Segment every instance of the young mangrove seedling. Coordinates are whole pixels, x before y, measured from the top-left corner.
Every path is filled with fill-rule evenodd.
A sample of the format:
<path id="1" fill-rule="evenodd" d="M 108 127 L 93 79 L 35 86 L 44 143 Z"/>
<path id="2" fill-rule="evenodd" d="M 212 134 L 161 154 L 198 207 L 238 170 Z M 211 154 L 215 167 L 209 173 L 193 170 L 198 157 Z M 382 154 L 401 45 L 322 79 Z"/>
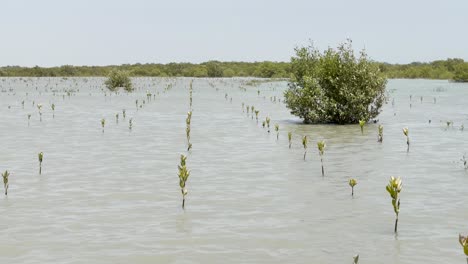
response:
<path id="1" fill-rule="evenodd" d="M 279 137 L 279 124 L 275 124 L 275 130 L 277 134 L 277 141 Z"/>
<path id="2" fill-rule="evenodd" d="M 37 107 L 39 111 L 40 118 L 40 122 L 42 122 L 42 114 L 41 110 L 42 108 L 42 104 L 37 104 Z"/>
<path id="3" fill-rule="evenodd" d="M 3 173 L 2 174 L 4 184 L 5 194 L 6 196 L 8 192 L 9 183 L 8 182 L 8 178 L 10 174 L 7 170 Z"/>
<path id="4" fill-rule="evenodd" d="M 265 128 L 266 122 L 264 121 L 262 121 L 262 127 Z"/>
<path id="5" fill-rule="evenodd" d="M 378 127 L 378 142 L 383 142 L 383 127 L 384 126 L 380 125 Z"/>
<path id="6" fill-rule="evenodd" d="M 29 127 L 30 123 L 31 114 L 26 115 L 28 116 L 28 125 Z"/>
<path id="7" fill-rule="evenodd" d="M 464 253 L 467 257 L 467 264 L 468 262 L 468 237 L 464 236 L 463 237 L 460 233 L 459 236 L 459 242 L 463 248 Z"/>
<path id="8" fill-rule="evenodd" d="M 124 108 L 122 111 L 123 119 L 127 118 L 126 117 L 126 111 Z"/>
<path id="9" fill-rule="evenodd" d="M 288 132 L 288 137 L 289 147 L 291 150 L 292 140 L 292 132 Z"/>
<path id="10" fill-rule="evenodd" d="M 354 187 L 357 183 L 357 180 L 353 178 L 352 177 L 349 181 L 349 185 L 352 189 L 352 196 L 354 196 Z"/>
<path id="11" fill-rule="evenodd" d="M 268 117 L 266 117 L 266 121 L 265 119 L 267 125 L 268 131 L 269 134 L 270 132 L 270 118 Z"/>
<path id="12" fill-rule="evenodd" d="M 363 129 L 366 122 L 365 120 L 359 120 L 359 124 L 361 131 L 362 135 L 363 133 Z"/>
<path id="13" fill-rule="evenodd" d="M 188 144 L 188 148 L 187 151 L 190 151 L 192 148 L 192 143 L 189 142 Z"/>
<path id="14" fill-rule="evenodd" d="M 243 101 L 242 103 L 242 111 L 244 114 L 244 105 L 245 105 Z"/>
<path id="15" fill-rule="evenodd" d="M 303 136 L 302 141 L 302 142 L 304 149 L 304 159 L 305 161 L 307 151 L 307 147 L 308 141 L 307 136 Z"/>
<path id="16" fill-rule="evenodd" d="M 187 126 L 186 129 L 186 133 L 187 141 L 190 142 L 190 133 L 191 129 L 190 131 L 190 126 Z"/>
<path id="17" fill-rule="evenodd" d="M 323 159 L 324 150 L 326 146 L 326 145 L 324 140 L 322 140 L 317 142 L 317 146 L 318 148 L 321 161 L 322 172 L 322 176 L 324 176 L 324 172 Z"/>
<path id="18" fill-rule="evenodd" d="M 55 116 L 55 104 L 52 104 L 51 107 L 53 111 L 53 119 Z"/>
<path id="19" fill-rule="evenodd" d="M 41 174 L 42 170 L 43 154 L 43 152 L 41 152 L 38 154 L 39 166 L 39 174 Z"/>
<path id="20" fill-rule="evenodd" d="M 253 119 L 255 108 L 254 106 L 251 106 L 251 119 Z"/>
<path id="21" fill-rule="evenodd" d="M 130 118 L 129 121 L 129 130 L 131 131 L 132 130 L 133 122 L 133 118 Z"/>
<path id="22" fill-rule="evenodd" d="M 400 177 L 396 178 L 392 176 L 389 181 L 388 185 L 386 187 L 387 192 L 389 193 L 392 199 L 392 203 L 396 217 L 395 223 L 394 232 L 397 233 L 398 219 L 400 207 L 400 203 L 399 194 L 401 192 L 402 186 L 402 181 Z"/>
<path id="23" fill-rule="evenodd" d="M 409 132 L 408 128 L 403 128 L 403 133 L 406 137 L 407 148 L 407 152 L 409 152 L 410 141 L 409 138 Z"/>
<path id="24" fill-rule="evenodd" d="M 255 110 L 255 114 L 257 123 L 258 123 L 258 118 L 259 110 Z"/>
<path id="25" fill-rule="evenodd" d="M 359 254 L 353 257 L 353 264 L 358 264 L 359 260 Z"/>
<path id="26" fill-rule="evenodd" d="M 190 174 L 190 171 L 188 171 L 186 165 L 186 161 L 187 157 L 183 155 L 181 155 L 181 159 L 180 164 L 178 167 L 179 184 L 181 189 L 182 197 L 183 195 L 182 207 L 184 210 L 185 206 L 185 196 L 186 196 L 188 192 L 186 187 L 186 183 Z"/>
<path id="27" fill-rule="evenodd" d="M 103 117 L 101 120 L 102 131 L 104 134 L 105 120 Z"/>
<path id="28" fill-rule="evenodd" d="M 461 161 L 463 164 L 463 166 L 465 170 L 468 169 L 468 161 L 465 155 L 463 155 Z"/>
<path id="29" fill-rule="evenodd" d="M 118 125 L 119 117 L 119 113 L 118 112 L 115 116 L 116 118 L 116 122 Z"/>
<path id="30" fill-rule="evenodd" d="M 246 107 L 246 112 L 248 116 L 250 108 L 250 107 L 248 104 Z"/>

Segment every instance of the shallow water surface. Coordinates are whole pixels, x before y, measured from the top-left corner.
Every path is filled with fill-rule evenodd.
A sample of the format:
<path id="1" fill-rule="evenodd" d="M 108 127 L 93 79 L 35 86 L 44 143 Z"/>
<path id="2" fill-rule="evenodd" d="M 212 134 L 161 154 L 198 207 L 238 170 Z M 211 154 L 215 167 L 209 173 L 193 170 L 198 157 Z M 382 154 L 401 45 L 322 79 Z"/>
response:
<path id="1" fill-rule="evenodd" d="M 468 125 L 468 85 L 426 80 L 390 80 L 388 84 L 389 100 L 378 119 L 384 127 L 384 142 L 377 143 L 377 124 L 367 124 L 362 135 L 358 125 L 304 125 L 289 113 L 282 101 L 282 95 L 287 86 L 287 82 L 267 82 L 251 87 L 246 79 L 194 79 L 193 84 L 192 151 L 188 153 L 187 166 L 191 170 L 185 212 L 181 207 L 181 196 L 177 175 L 180 154 L 186 154 L 185 120 L 189 105 L 189 79 L 134 78 L 136 90 L 132 95 L 122 92 L 117 95 L 105 92 L 102 78 L 0 78 L 0 143 L 0 171 L 11 170 L 9 195 L 0 199 L 0 263 L 351 263 L 353 254 L 360 254 L 360 263 L 466 263 L 457 233 L 468 233 L 467 187 L 468 176 L 460 160 L 468 150 L 468 131 L 461 131 L 462 124 Z M 394 215 L 390 198 L 385 189 L 389 176 L 401 176 L 403 180 L 398 237 L 393 234 Z M 327 143 L 324 158 L 325 174 L 322 178 L 316 142 L 322 139 Z M 241 110 L 243 103 L 259 110 L 259 122 Z M 310 138 L 305 162 L 301 138 L 304 134 Z M 409 127 L 411 144 L 407 154 L 403 127 Z M 44 151 L 43 173 L 39 176 L 37 154 Z M 347 181 L 352 177 L 358 180 L 353 199 Z M 267 115 L 271 117 L 271 133 L 260 125 Z M 288 148 L 287 131 L 293 132 L 292 149 Z M 148 102 L 146 96 L 147 89 L 156 96 Z M 276 123 L 280 126 L 278 141 L 273 127 Z M 37 108 L 38 102 L 42 104 L 42 123 Z M 106 118 L 104 133 L 99 121 Z M 133 121 L 132 131 L 127 123 L 131 117 Z M 55 118 L 50 106 L 56 104 Z M 126 120 L 122 116 L 122 109 L 126 109 Z M 454 124 L 446 127 L 448 119 Z M 28 112 L 32 115 L 28 126 Z M 275 95 L 281 102 L 273 101 Z"/>

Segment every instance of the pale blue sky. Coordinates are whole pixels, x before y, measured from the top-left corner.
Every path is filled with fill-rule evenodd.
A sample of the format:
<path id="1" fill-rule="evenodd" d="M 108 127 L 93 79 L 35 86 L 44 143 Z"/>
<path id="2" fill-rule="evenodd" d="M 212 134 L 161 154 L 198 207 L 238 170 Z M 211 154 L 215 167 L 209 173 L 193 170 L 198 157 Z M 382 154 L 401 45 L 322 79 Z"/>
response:
<path id="1" fill-rule="evenodd" d="M 365 48 L 374 60 L 396 63 L 406 63 L 414 61 L 429 61 L 451 57 L 459 57 L 468 61 L 468 0 L 326 0 L 321 1 L 293 0 L 282 1 L 276 0 L 176 0 L 170 1 L 141 0 L 0 0 L 0 65 L 43 66 L 70 65 L 101 65 L 131 63 L 201 62 L 210 60 L 233 61 L 289 61 L 295 46 L 308 44 L 311 39 L 322 49 L 336 45 L 349 37 L 357 49 Z"/>

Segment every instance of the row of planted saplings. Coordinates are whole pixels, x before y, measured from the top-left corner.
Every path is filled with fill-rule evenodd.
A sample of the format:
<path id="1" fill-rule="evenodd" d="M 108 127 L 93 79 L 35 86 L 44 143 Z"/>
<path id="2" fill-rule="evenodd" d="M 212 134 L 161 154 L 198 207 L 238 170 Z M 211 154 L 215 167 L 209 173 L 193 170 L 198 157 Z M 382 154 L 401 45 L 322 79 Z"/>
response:
<path id="1" fill-rule="evenodd" d="M 5 195 L 8 195 L 9 181 L 10 172 L 7 170 L 3 173 L 2 174 L 3 181 L 4 183 Z M 43 152 L 41 152 L 38 154 L 39 166 L 39 174 L 42 174 L 42 168 L 43 156 L 44 156 Z"/>
<path id="2" fill-rule="evenodd" d="M 102 118 L 101 121 L 102 133 L 104 133 L 104 131 L 106 123 L 106 119 L 104 118 Z M 133 127 L 133 118 L 130 118 L 129 121 L 129 130 L 131 131 Z M 122 111 L 122 115 L 124 120 L 126 119 L 126 111 L 124 108 Z M 116 120 L 116 124 L 120 123 L 119 122 L 119 114 L 118 112 L 115 116 Z"/>

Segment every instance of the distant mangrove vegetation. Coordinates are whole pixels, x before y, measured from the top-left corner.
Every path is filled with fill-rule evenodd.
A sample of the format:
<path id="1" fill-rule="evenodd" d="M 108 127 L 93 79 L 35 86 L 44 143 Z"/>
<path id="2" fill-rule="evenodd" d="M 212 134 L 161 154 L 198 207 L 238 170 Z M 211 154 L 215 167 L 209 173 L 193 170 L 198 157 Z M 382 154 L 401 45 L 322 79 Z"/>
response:
<path id="1" fill-rule="evenodd" d="M 184 77 L 249 77 L 272 78 L 289 78 L 291 75 L 291 64 L 288 62 L 273 62 L 269 61 L 259 62 L 231 62 L 209 61 L 198 64 L 191 63 L 145 64 L 131 64 L 100 66 L 76 66 L 66 65 L 58 67 L 30 67 L 10 66 L 0 67 L 0 77 L 54 77 L 58 76 L 69 77 L 108 76 L 113 68 L 122 71 L 129 72 L 132 77 Z M 415 79 L 419 78 L 430 79 L 445 79 L 457 81 L 468 81 L 468 63 L 462 59 L 454 58 L 444 60 L 439 60 L 431 62 L 415 62 L 408 64 L 393 64 L 378 62 L 372 62 L 378 65 L 381 72 L 388 78 L 402 78 Z"/>

